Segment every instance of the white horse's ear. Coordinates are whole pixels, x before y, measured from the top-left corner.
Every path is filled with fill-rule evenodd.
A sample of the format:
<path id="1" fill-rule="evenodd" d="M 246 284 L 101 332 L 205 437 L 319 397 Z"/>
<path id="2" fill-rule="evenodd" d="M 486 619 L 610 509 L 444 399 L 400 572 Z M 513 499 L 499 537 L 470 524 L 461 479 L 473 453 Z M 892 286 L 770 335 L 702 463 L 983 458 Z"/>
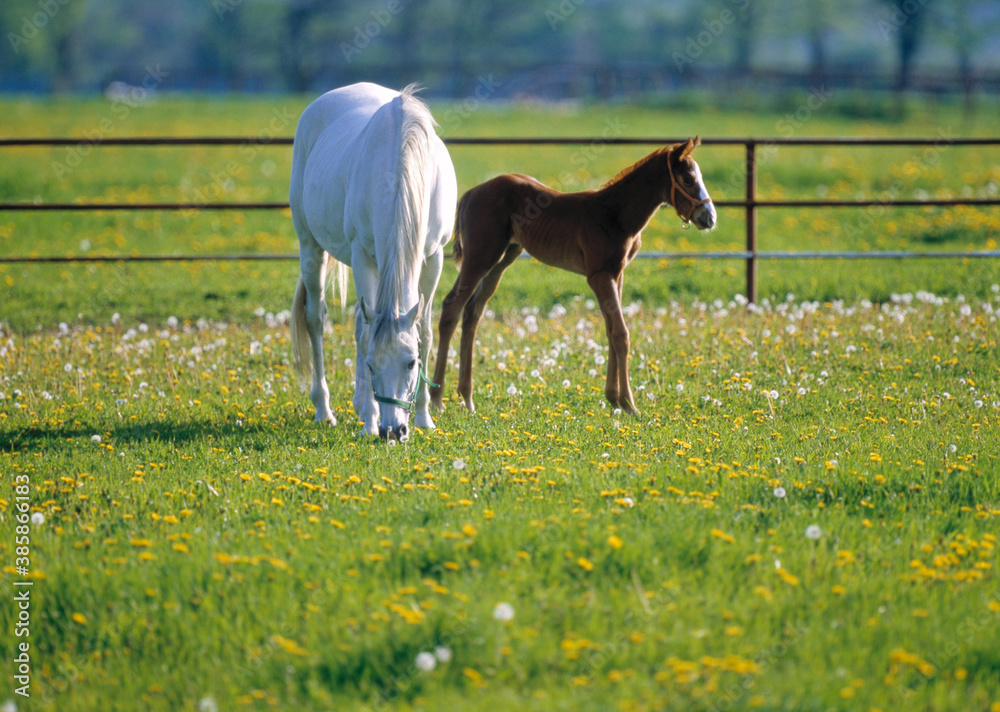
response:
<path id="1" fill-rule="evenodd" d="M 375 315 L 370 311 L 363 297 L 360 297 L 358 303 L 357 315 L 358 313 L 362 319 L 362 323 L 366 326 L 371 326 L 371 325 L 375 319 Z"/>
<path id="2" fill-rule="evenodd" d="M 421 294 L 418 303 L 401 317 L 401 324 L 404 331 L 408 331 L 413 328 L 414 324 L 418 322 L 424 307 L 424 298 Z"/>

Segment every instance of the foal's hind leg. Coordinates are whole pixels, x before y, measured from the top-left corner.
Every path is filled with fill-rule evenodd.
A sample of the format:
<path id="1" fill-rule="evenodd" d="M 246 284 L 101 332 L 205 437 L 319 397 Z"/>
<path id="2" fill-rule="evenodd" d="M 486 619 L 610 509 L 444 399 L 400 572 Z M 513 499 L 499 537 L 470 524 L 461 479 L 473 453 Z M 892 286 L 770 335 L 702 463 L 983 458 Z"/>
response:
<path id="1" fill-rule="evenodd" d="M 511 244 L 507 249 L 501 261 L 492 268 L 483 279 L 471 299 L 466 305 L 463 313 L 458 391 L 470 413 L 475 411 L 472 396 L 472 374 L 473 352 L 477 329 L 489 300 L 495 293 L 504 272 L 519 256 L 524 249 L 518 244 Z"/>

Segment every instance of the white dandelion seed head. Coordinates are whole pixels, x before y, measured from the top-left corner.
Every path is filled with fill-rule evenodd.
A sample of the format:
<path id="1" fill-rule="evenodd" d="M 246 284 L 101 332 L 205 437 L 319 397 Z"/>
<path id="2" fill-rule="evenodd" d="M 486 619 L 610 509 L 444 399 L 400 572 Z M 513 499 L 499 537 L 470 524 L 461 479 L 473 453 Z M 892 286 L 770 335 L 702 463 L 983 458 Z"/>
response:
<path id="1" fill-rule="evenodd" d="M 200 699 L 198 703 L 198 712 L 218 712 L 218 704 L 211 696 L 207 696 Z"/>
<path id="2" fill-rule="evenodd" d="M 818 525 L 814 524 L 807 527 L 805 531 L 805 534 L 808 539 L 814 540 L 818 540 L 822 535 L 822 530 Z"/>
<path id="3" fill-rule="evenodd" d="M 507 388 L 507 394 L 512 396 L 517 394 L 518 390 L 516 386 L 512 384 Z"/>
<path id="4" fill-rule="evenodd" d="M 676 392 L 679 393 L 683 392 L 685 386 L 681 383 L 677 383 L 675 387 Z"/>
<path id="5" fill-rule="evenodd" d="M 430 672 L 436 667 L 437 659 L 433 653 L 424 651 L 419 653 L 416 657 L 415 662 L 415 666 L 420 670 L 424 672 Z"/>
<path id="6" fill-rule="evenodd" d="M 495 605 L 493 612 L 493 617 L 500 622 L 506 622 L 511 621 L 515 615 L 514 607 L 510 604 L 505 602 L 501 602 Z"/>
<path id="7" fill-rule="evenodd" d="M 784 498 L 786 495 L 786 490 L 782 487 L 774 487 L 773 493 L 775 497 L 780 498 Z"/>
<path id="8" fill-rule="evenodd" d="M 462 470 L 466 467 L 466 463 L 461 459 L 456 459 L 453 463 L 453 468 L 457 470 Z"/>
<path id="9" fill-rule="evenodd" d="M 102 441 L 101 435 L 96 434 L 91 437 L 92 442 L 94 442 L 100 444 Z"/>
<path id="10" fill-rule="evenodd" d="M 442 646 L 437 646 L 434 651 L 434 655 L 440 663 L 445 663 L 449 662 L 452 658 L 452 651 L 448 647 Z"/>

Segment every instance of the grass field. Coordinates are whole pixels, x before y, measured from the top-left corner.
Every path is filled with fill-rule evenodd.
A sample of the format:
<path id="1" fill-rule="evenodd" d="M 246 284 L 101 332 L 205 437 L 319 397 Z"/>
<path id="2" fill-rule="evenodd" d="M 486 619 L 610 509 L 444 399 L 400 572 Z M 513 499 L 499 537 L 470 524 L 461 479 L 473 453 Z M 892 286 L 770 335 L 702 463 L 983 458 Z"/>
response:
<path id="1" fill-rule="evenodd" d="M 624 285 L 632 333 L 631 377 L 642 415 L 630 419 L 602 403 L 607 339 L 583 280 L 524 262 L 509 272 L 479 333 L 475 416 L 450 399 L 435 431 L 419 432 L 403 446 L 357 438 L 353 412 L 353 328 L 334 307 L 326 351 L 336 428 L 318 428 L 290 370 L 286 315 L 296 275 L 295 263 L 50 266 L 0 265 L 0 564 L 5 582 L 30 581 L 29 637 L 18 637 L 13 585 L 0 609 L 1 697 L 20 709 L 849 710 L 1000 710 L 1000 600 L 997 579 L 1000 501 L 1000 377 L 997 360 L 1000 269 L 992 261 L 763 264 L 760 306 L 746 307 L 739 262 L 634 263 Z M 67 149 L 11 149 L 0 168 L 2 200 L 284 200 L 290 151 L 263 145 L 230 149 L 95 149 L 70 172 L 55 176 Z M 0 254 L 293 252 L 294 239 L 287 215 L 195 212 L 0 215 Z M 987 151 L 944 148 L 938 152 L 783 149 L 760 177 L 764 196 L 951 193 L 989 194 L 1000 177 Z M 303 99 L 165 99 L 121 113 L 102 101 L 12 102 L 0 125 L 3 135 L 83 135 L 104 125 L 106 135 L 256 135 L 274 121 L 290 136 Z M 796 104 L 773 114 L 615 107 L 433 107 L 448 135 L 594 135 L 621 124 L 625 134 L 780 135 Z M 901 211 L 870 216 L 829 211 L 761 213 L 761 249 L 995 249 L 997 211 Z M 569 151 L 454 149 L 461 190 L 497 171 L 521 170 L 574 190 L 600 182 L 643 152 L 597 146 L 587 156 Z M 982 132 L 943 109 L 895 124 L 845 119 L 832 103 L 792 128 L 800 135 L 955 135 Z M 683 231 L 668 212 L 656 217 L 643 241 L 648 249 L 736 249 L 740 245 L 739 213 L 722 211 L 720 229 L 706 236 Z M 730 179 L 739 151 L 703 148 L 697 153 L 714 198 L 739 197 L 743 185 Z M 30 642 L 30 702 L 15 694 L 17 643 Z M 29 498 L 28 543 L 16 541 L 19 495 Z M 449 265 L 438 299 L 455 275 Z M 14 568 L 23 553 L 30 575 Z"/>

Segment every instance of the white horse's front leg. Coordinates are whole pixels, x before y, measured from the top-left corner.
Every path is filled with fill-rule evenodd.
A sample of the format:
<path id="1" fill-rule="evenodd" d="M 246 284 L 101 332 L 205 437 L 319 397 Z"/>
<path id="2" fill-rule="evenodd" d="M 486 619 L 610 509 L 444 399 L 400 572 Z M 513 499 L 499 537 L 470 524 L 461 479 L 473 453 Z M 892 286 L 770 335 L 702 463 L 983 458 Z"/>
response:
<path id="1" fill-rule="evenodd" d="M 310 392 L 310 398 L 315 407 L 315 422 L 327 422 L 335 426 L 336 420 L 329 406 L 329 392 L 325 374 L 323 347 L 324 324 L 327 310 L 324 291 L 324 262 L 327 255 L 317 248 L 311 251 L 301 248 L 301 278 L 306 289 L 305 322 L 310 343 L 313 368 Z"/>
<path id="2" fill-rule="evenodd" d="M 368 349 L 370 345 L 370 326 L 362 313 L 361 300 L 370 305 L 374 305 L 377 288 L 377 267 L 364 251 L 358 242 L 355 242 L 352 254 L 352 265 L 358 302 L 355 312 L 356 361 L 355 366 L 355 391 L 353 402 L 356 413 L 363 424 L 359 436 L 378 436 L 379 412 L 374 396 L 370 374 L 367 367 Z"/>
<path id="3" fill-rule="evenodd" d="M 371 377 L 367 368 L 367 349 L 369 342 L 369 327 L 362 315 L 360 301 L 355 310 L 356 366 L 356 374 L 355 393 L 353 399 L 355 411 L 362 422 L 362 428 L 358 436 L 378 436 L 379 414 L 371 383 Z"/>
<path id="4" fill-rule="evenodd" d="M 433 331 L 433 317 L 432 313 L 433 299 L 442 272 L 443 260 L 443 250 L 439 247 L 426 261 L 420 277 L 419 290 L 424 302 L 424 311 L 421 315 L 419 326 L 419 354 L 424 375 L 429 368 L 429 357 L 432 345 Z M 428 385 L 424 379 L 419 379 L 415 401 L 415 415 L 414 422 L 417 427 L 424 429 L 435 429 L 435 424 L 429 411 L 430 400 Z"/>

